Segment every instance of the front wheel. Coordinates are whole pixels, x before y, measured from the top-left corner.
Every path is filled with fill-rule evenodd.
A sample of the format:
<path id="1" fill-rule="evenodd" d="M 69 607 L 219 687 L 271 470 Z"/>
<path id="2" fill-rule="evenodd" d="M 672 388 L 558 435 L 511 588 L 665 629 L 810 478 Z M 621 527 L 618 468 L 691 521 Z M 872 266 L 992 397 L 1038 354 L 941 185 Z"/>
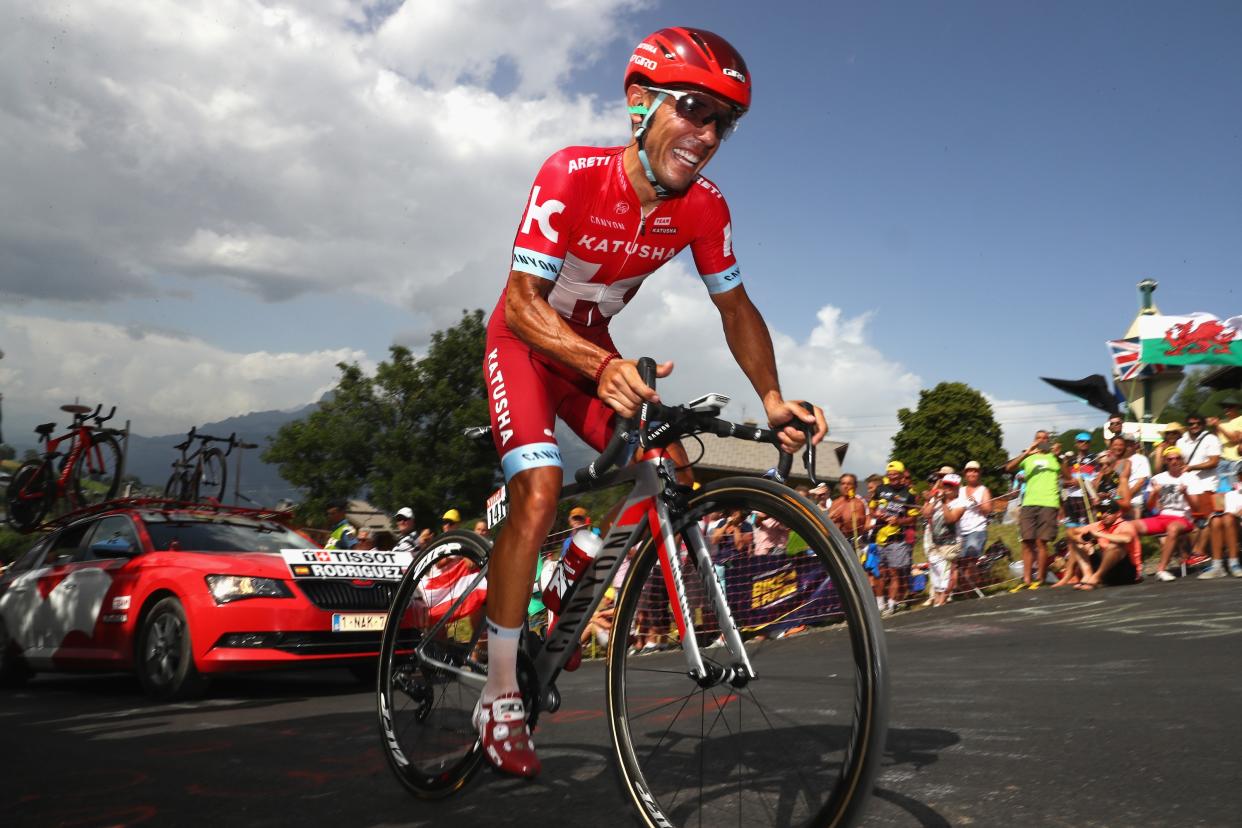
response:
<path id="1" fill-rule="evenodd" d="M 219 449 L 213 447 L 203 451 L 193 484 L 192 501 L 209 500 L 221 501 L 225 493 L 227 481 L 227 466 L 224 453 Z"/>
<path id="2" fill-rule="evenodd" d="M 199 673 L 194 663 L 190 630 L 187 617 L 180 601 L 173 597 L 167 597 L 155 604 L 142 622 L 137 643 L 136 662 L 138 677 L 148 696 L 156 701 L 171 701 L 192 698 L 200 694 L 207 682 Z"/>
<path id="3" fill-rule="evenodd" d="M 852 825 L 861 818 L 881 757 L 886 729 L 887 673 L 883 633 L 870 588 L 852 550 L 836 528 L 824 522 L 814 504 L 785 487 L 762 479 L 730 478 L 707 485 L 692 496 L 687 511 L 674 523 L 690 613 L 709 678 L 700 683 L 690 677 L 655 546 L 649 541 L 636 554 L 619 594 L 608 656 L 608 716 L 622 787 L 645 825 Z M 710 579 L 720 584 L 728 612 L 743 638 L 754 678 L 745 676 L 742 659 L 724 643 L 718 609 L 707 597 Z M 686 549 L 695 527 L 703 527 L 712 563 L 699 567 Z"/>
<path id="4" fill-rule="evenodd" d="M 12 478 L 6 492 L 6 498 L 9 523 L 20 531 L 28 531 L 37 526 L 55 497 L 53 489 L 54 485 L 51 466 L 47 461 L 30 461 L 19 468 Z"/>
<path id="5" fill-rule="evenodd" d="M 73 505 L 78 508 L 112 499 L 118 490 L 121 480 L 121 466 L 122 452 L 119 444 L 111 434 L 93 434 L 90 443 L 80 453 L 70 474 L 67 493 Z"/>
<path id="6" fill-rule="evenodd" d="M 485 572 L 491 545 L 473 532 L 457 530 L 444 533 L 407 568 L 390 608 L 381 645 L 377 694 L 377 707 L 381 739 L 389 767 L 406 788 L 420 798 L 443 798 L 460 789 L 479 766 L 483 756 L 471 715 L 486 677 L 482 631 L 487 586 Z"/>

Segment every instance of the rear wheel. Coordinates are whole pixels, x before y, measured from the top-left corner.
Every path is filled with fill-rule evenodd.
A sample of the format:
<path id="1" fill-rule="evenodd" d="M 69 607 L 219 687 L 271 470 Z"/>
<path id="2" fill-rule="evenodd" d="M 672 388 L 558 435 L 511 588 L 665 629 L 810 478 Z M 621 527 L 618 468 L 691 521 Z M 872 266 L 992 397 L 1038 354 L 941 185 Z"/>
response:
<path id="1" fill-rule="evenodd" d="M 686 514 L 673 526 L 679 537 L 691 525 L 705 523 L 714 564 L 701 573 L 681 548 L 689 609 L 711 679 L 700 682 L 690 679 L 655 547 L 650 541 L 638 552 L 619 594 L 608 658 L 608 714 L 622 786 L 646 825 L 849 825 L 861 818 L 881 756 L 886 722 L 887 680 L 883 634 L 871 591 L 848 543 L 809 501 L 770 481 L 734 478 L 707 485 L 693 496 Z M 729 612 L 742 635 L 754 678 L 744 676 L 741 662 L 721 640 L 716 610 L 706 598 L 705 579 L 722 581 Z M 743 521 L 754 521 L 757 512 L 773 548 L 756 555 L 751 522 L 710 541 L 718 516 L 740 515 Z"/>
<path id="2" fill-rule="evenodd" d="M 166 499 L 181 502 L 189 502 L 190 498 L 185 491 L 186 487 L 180 468 L 172 473 L 165 486 L 163 496 Z"/>
<path id="3" fill-rule="evenodd" d="M 78 508 L 112 499 L 120 486 L 122 452 L 119 444 L 111 434 L 94 434 L 91 439 L 91 444 L 80 453 L 69 478 L 68 494 L 74 506 Z"/>
<path id="4" fill-rule="evenodd" d="M 474 533 L 460 530 L 443 534 L 407 569 L 390 609 L 381 646 L 377 700 L 381 737 L 389 767 L 408 790 L 423 798 L 442 798 L 460 789 L 479 766 L 483 756 L 471 717 L 485 677 L 482 631 L 486 584 L 483 576 L 491 545 Z M 454 670 L 480 677 L 473 682 Z"/>
<path id="5" fill-rule="evenodd" d="M 148 696 L 157 701 L 181 700 L 197 696 L 205 689 L 206 681 L 199 673 L 194 663 L 190 630 L 182 603 L 174 597 L 167 597 L 155 604 L 144 619 L 139 632 L 136 666 L 139 680 Z"/>
<path id="6" fill-rule="evenodd" d="M 52 469 L 48 461 L 31 461 L 21 466 L 10 481 L 6 494 L 9 522 L 20 531 L 27 531 L 37 526 L 48 509 L 54 498 Z"/>

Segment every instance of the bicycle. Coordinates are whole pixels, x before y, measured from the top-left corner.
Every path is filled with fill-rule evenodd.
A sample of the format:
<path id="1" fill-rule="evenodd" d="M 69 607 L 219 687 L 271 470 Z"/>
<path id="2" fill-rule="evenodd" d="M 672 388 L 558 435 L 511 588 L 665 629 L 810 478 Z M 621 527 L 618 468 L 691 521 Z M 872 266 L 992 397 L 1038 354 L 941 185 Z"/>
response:
<path id="1" fill-rule="evenodd" d="M 227 467 L 226 458 L 238 443 L 235 432 L 225 439 L 197 432 L 196 427 L 192 427 L 187 434 L 187 439 L 173 448 L 180 452 L 180 456 L 172 465 L 173 471 L 164 489 L 163 495 L 165 499 L 189 503 L 198 502 L 201 494 L 204 499 L 221 501 L 225 493 L 227 480 Z M 208 446 L 212 442 L 226 443 L 228 447 L 223 451 L 214 446 Z M 202 442 L 191 454 L 186 453 L 195 440 Z"/>
<path id="2" fill-rule="evenodd" d="M 532 731 L 541 713 L 557 711 L 562 699 L 555 683 L 562 669 L 572 669 L 582 633 L 626 558 L 631 561 L 617 594 L 607 656 L 607 715 L 621 787 L 646 826 L 741 824 L 848 825 L 861 818 L 881 756 L 886 727 L 888 680 L 883 634 L 871 589 L 848 542 L 813 504 L 784 485 L 794 456 L 782 453 L 773 480 L 733 476 L 695 489 L 678 484 L 666 447 L 676 440 L 705 433 L 775 444 L 774 432 L 717 418 L 728 398 L 710 394 L 685 406 L 644 405 L 635 419 L 618 421 L 604 453 L 575 476 L 581 489 L 628 486 L 598 555 L 562 602 L 562 613 L 542 636 L 526 629 L 518 658 L 519 681 Z M 490 542 L 472 532 L 454 531 L 441 536 L 407 569 L 394 597 L 382 638 L 377 687 L 377 716 L 387 764 L 404 786 L 419 798 L 438 799 L 460 790 L 485 759 L 470 717 L 486 676 L 485 641 L 478 621 L 485 596 Z M 717 562 L 700 522 L 714 512 L 737 510 L 776 517 L 803 549 L 792 559 L 810 575 L 807 591 L 794 587 L 787 576 L 748 584 Z M 633 464 L 609 471 L 629 450 L 633 438 L 641 456 Z M 645 382 L 654 387 L 654 362 L 645 358 L 638 363 Z M 802 635 L 772 636 L 797 624 L 817 627 Z M 808 438 L 804 462 L 814 480 L 814 450 Z M 630 641 L 650 640 L 657 636 L 656 647 L 630 648 Z M 488 518 L 505 513 L 494 495 Z"/>
<path id="3" fill-rule="evenodd" d="M 14 473 L 6 492 L 9 522 L 20 531 L 28 531 L 36 527 L 58 499 L 63 498 L 75 509 L 111 499 L 119 488 L 123 463 L 122 451 L 116 437 L 126 433 L 122 430 L 105 428 L 103 424 L 115 417 L 115 405 L 107 416 L 101 416 L 102 404 L 93 409 L 81 404 L 65 404 L 60 409 L 73 417 L 68 431 L 58 437 L 51 436 L 57 425 L 53 422 L 40 425 L 34 429 L 45 449 L 40 457 L 26 462 Z M 94 426 L 86 424 L 93 419 Z"/>

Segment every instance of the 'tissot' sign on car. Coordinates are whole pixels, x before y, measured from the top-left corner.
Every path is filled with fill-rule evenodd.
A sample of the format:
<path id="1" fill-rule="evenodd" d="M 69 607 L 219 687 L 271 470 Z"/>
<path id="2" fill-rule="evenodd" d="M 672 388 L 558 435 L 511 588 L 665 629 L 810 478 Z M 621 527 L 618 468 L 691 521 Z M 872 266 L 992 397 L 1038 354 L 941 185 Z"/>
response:
<path id="1" fill-rule="evenodd" d="M 398 581 L 412 561 L 412 554 L 405 552 L 367 550 L 285 549 L 281 553 L 294 579 L 324 579 L 349 578 Z"/>

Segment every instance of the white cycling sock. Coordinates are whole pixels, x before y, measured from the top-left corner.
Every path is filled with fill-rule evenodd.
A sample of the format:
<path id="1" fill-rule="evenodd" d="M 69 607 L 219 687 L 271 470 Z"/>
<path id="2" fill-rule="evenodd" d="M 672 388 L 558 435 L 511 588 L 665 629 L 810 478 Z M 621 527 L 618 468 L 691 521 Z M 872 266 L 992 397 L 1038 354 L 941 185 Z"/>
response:
<path id="1" fill-rule="evenodd" d="M 487 680 L 482 693 L 482 703 L 487 705 L 500 696 L 507 693 L 519 691 L 516 674 L 516 659 L 522 627 L 507 628 L 497 625 L 489 617 L 487 621 L 488 639 L 487 649 L 488 659 L 488 669 Z"/>
<path id="2" fill-rule="evenodd" d="M 886 599 L 881 596 L 876 596 L 876 600 L 877 608 L 881 611 L 885 610 L 886 606 Z"/>

